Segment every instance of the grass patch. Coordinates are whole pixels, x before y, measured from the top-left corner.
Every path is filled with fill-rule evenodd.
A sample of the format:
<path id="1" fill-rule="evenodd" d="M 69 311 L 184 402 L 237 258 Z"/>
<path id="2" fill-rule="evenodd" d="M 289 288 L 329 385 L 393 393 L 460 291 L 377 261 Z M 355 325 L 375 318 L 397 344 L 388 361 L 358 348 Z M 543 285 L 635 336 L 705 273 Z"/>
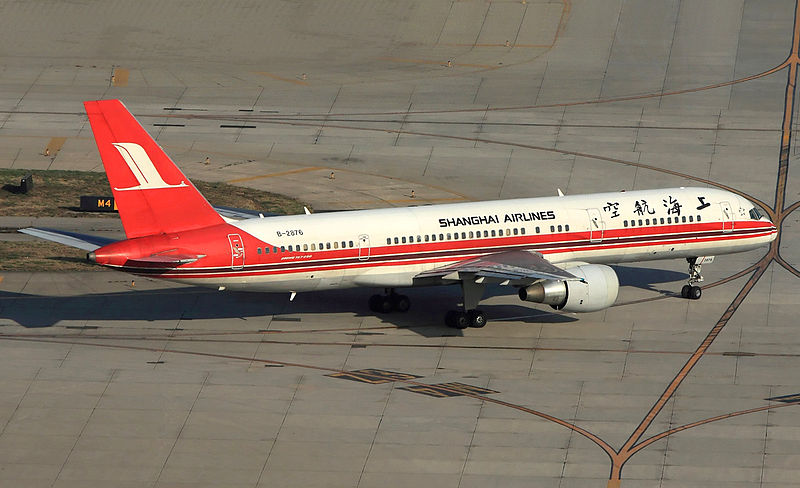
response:
<path id="1" fill-rule="evenodd" d="M 79 210 L 80 196 L 111 196 L 111 190 L 105 173 L 76 171 L 8 169 L 0 169 L 0 216 L 55 217 L 99 217 L 118 218 L 118 214 L 111 212 L 83 212 Z M 0 241 L 0 271 L 76 271 L 99 270 L 104 268 L 85 261 L 86 251 L 47 241 Z M 280 195 L 222 183 L 194 181 L 195 185 L 212 205 L 231 207 L 281 214 L 303 214 L 303 204 L 297 200 Z M 18 191 L 19 180 L 29 174 L 33 174 L 34 186 L 32 193 L 23 194 Z"/>
<path id="2" fill-rule="evenodd" d="M 105 173 L 76 171 L 48 170 L 0 169 L 0 216 L 61 217 L 99 216 L 116 217 L 116 213 L 104 212 L 82 212 L 78 210 L 81 195 L 98 196 L 111 196 L 111 190 Z M 195 181 L 194 184 L 212 205 L 233 207 L 279 214 L 303 214 L 303 204 L 292 198 L 248 188 L 235 186 L 224 183 L 214 183 Z M 24 194 L 17 192 L 20 179 L 29 174 L 33 174 L 34 186 L 32 193 Z"/>
<path id="3" fill-rule="evenodd" d="M 5 271 L 100 271 L 102 267 L 86 261 L 86 251 L 74 248 L 53 242 L 36 240 L 38 241 L 0 241 L 0 270 Z"/>

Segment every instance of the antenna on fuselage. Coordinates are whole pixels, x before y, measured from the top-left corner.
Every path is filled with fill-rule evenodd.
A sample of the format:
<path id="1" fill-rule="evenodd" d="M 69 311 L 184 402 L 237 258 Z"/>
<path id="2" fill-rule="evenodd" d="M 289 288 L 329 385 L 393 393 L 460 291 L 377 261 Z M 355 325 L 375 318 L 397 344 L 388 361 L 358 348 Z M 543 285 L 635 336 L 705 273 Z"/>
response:
<path id="1" fill-rule="evenodd" d="M 564 195 L 564 194 L 560 188 L 557 189 L 558 195 L 559 197 L 563 197 Z"/>

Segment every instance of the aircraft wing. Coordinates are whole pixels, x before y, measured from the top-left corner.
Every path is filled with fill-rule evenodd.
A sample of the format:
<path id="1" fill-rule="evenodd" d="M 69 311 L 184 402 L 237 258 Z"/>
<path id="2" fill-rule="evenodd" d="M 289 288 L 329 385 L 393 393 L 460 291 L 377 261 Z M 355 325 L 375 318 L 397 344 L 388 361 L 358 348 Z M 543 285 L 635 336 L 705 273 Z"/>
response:
<path id="1" fill-rule="evenodd" d="M 540 253 L 520 250 L 512 250 L 488 255 L 477 258 L 468 259 L 418 274 L 415 278 L 440 278 L 444 280 L 462 280 L 466 278 L 473 279 L 477 282 L 482 282 L 488 279 L 497 282 L 528 282 L 542 279 L 565 280 L 581 280 L 581 279 L 552 264 L 543 258 Z"/>
<path id="2" fill-rule="evenodd" d="M 213 209 L 225 219 L 228 219 L 234 221 L 257 218 L 260 217 L 267 217 L 281 215 L 276 213 L 260 212 L 252 210 L 221 206 L 213 206 Z"/>
<path id="3" fill-rule="evenodd" d="M 55 242 L 69 246 L 89 251 L 93 251 L 103 246 L 116 242 L 116 240 L 102 237 L 88 235 L 53 229 L 43 228 L 35 228 L 31 227 L 29 228 L 19 229 L 18 231 L 35 237 Z"/>

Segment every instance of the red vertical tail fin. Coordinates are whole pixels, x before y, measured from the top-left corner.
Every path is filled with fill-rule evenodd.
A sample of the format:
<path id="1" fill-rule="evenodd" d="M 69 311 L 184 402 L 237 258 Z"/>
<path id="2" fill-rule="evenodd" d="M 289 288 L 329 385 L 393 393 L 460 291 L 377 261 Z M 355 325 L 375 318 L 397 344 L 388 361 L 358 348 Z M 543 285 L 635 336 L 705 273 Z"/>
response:
<path id="1" fill-rule="evenodd" d="M 119 100 L 103 100 L 84 103 L 98 148 L 120 215 L 127 238 L 188 230 L 223 223 L 223 220 L 168 156 L 136 120 Z"/>

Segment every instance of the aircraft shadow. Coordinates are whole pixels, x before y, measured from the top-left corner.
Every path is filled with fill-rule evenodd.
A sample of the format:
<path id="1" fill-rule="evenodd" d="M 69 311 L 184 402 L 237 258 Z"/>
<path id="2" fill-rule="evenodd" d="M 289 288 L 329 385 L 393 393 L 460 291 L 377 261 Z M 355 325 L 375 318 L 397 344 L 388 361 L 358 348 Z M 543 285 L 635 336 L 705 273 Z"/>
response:
<path id="1" fill-rule="evenodd" d="M 288 294 L 241 292 L 220 292 L 199 287 L 171 288 L 152 290 L 136 290 L 75 296 L 47 296 L 0 291 L 0 331 L 7 320 L 27 328 L 42 328 L 51 327 L 63 321 L 70 327 L 91 327 L 125 326 L 124 322 L 185 321 L 211 319 L 246 320 L 256 322 L 248 327 L 256 330 L 269 328 L 289 330 L 293 321 L 319 322 L 320 328 L 339 328 L 328 322 L 333 314 L 350 313 L 358 317 L 377 317 L 387 325 L 406 329 L 427 337 L 458 336 L 462 331 L 446 327 L 443 322 L 445 311 L 457 308 L 461 300 L 460 288 L 455 286 L 444 286 L 398 290 L 411 298 L 412 308 L 408 313 L 375 314 L 367 308 L 367 297 L 382 290 L 354 289 L 301 293 L 290 303 Z M 516 321 L 531 323 L 563 323 L 578 320 L 570 316 L 537 309 L 535 304 L 482 304 L 481 309 L 485 311 L 490 321 L 514 317 Z M 488 287 L 484 298 L 509 294 L 509 287 Z M 270 325 L 271 320 L 281 323 Z M 190 328 L 185 322 L 182 327 Z"/>
<path id="2" fill-rule="evenodd" d="M 611 265 L 618 277 L 620 286 L 629 286 L 661 293 L 673 293 L 675 290 L 667 290 L 654 286 L 655 284 L 682 282 L 688 279 L 688 273 L 662 269 L 619 265 Z"/>

